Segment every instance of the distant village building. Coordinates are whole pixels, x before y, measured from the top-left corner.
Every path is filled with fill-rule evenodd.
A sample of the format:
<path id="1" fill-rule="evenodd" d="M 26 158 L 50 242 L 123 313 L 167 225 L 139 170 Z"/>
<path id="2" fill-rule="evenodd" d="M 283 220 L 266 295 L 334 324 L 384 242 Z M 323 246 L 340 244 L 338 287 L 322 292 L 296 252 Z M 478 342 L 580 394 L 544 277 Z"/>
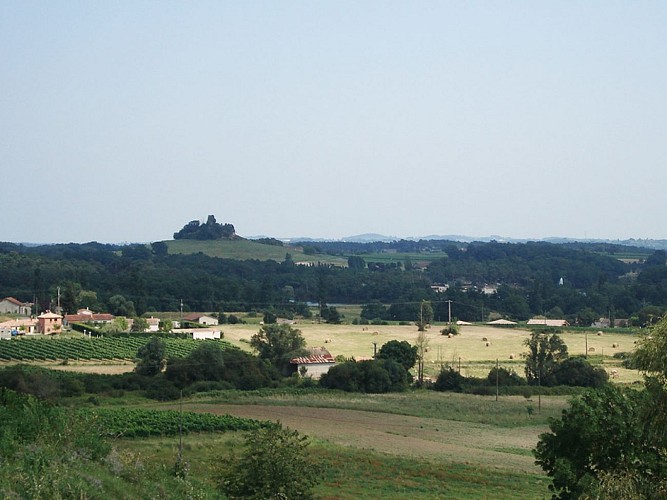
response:
<path id="1" fill-rule="evenodd" d="M 333 357 L 326 348 L 320 347 L 322 348 L 311 348 L 308 355 L 294 358 L 290 360 L 291 365 L 296 365 L 297 373 L 301 374 L 302 370 L 305 369 L 305 377 L 309 377 L 314 379 L 318 379 L 324 374 L 328 372 L 331 367 L 335 365 L 335 361 Z"/>
<path id="2" fill-rule="evenodd" d="M 63 325 L 67 326 L 73 323 L 96 323 L 107 324 L 113 322 L 114 316 L 107 313 L 95 313 L 86 307 L 85 309 L 79 309 L 76 314 L 66 314 L 63 318 Z"/>
<path id="3" fill-rule="evenodd" d="M 160 320 L 159 318 L 155 318 L 151 316 L 151 317 L 146 319 L 147 325 L 148 323 L 148 327 L 147 331 L 150 332 L 158 332 L 159 330 L 159 326 Z"/>
<path id="4" fill-rule="evenodd" d="M 528 326 L 536 326 L 559 327 L 565 327 L 569 325 L 567 321 L 563 319 L 557 319 L 535 318 L 531 318 L 527 323 Z"/>
<path id="5" fill-rule="evenodd" d="M 218 325 L 218 319 L 208 315 L 196 313 L 194 313 L 183 317 L 183 320 L 197 323 L 208 326 L 214 326 Z"/>
<path id="6" fill-rule="evenodd" d="M 192 338 L 195 340 L 220 340 L 222 337 L 221 331 L 204 329 L 197 329 L 192 331 Z"/>
<path id="7" fill-rule="evenodd" d="M 22 316 L 30 316 L 33 303 L 22 302 L 17 299 L 13 297 L 6 297 L 0 301 L 0 314 L 10 314 Z"/>
<path id="8" fill-rule="evenodd" d="M 24 319 L 16 319 L 10 320 L 0 323 L 0 336 L 5 338 L 17 335 L 34 334 L 37 332 L 38 320 L 31 318 L 26 318 Z"/>
<path id="9" fill-rule="evenodd" d="M 449 285 L 445 284 L 446 285 L 431 285 L 430 288 L 436 293 L 442 293 L 446 292 L 449 288 Z"/>
<path id="10" fill-rule="evenodd" d="M 47 335 L 56 333 L 60 333 L 62 329 L 62 321 L 63 317 L 61 315 L 50 312 L 52 311 L 47 311 L 37 317 L 38 323 L 37 331 L 39 333 Z"/>
<path id="11" fill-rule="evenodd" d="M 485 323 L 492 326 L 508 326 L 515 325 L 518 323 L 508 320 L 503 319 L 500 319 L 492 321 Z"/>

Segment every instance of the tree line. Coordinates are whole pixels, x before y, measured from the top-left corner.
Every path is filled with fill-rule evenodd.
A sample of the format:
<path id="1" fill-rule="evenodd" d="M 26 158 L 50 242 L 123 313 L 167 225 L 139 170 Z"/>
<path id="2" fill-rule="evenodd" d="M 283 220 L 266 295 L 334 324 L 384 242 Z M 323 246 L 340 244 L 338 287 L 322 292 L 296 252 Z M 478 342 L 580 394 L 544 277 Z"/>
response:
<path id="1" fill-rule="evenodd" d="M 363 257 L 364 244 L 346 244 L 345 249 L 351 251 L 349 268 L 328 265 L 298 266 L 286 255 L 284 262 L 223 259 L 202 255 L 170 255 L 164 241 L 150 245 L 108 245 L 96 243 L 48 245 L 31 247 L 9 243 L 0 243 L 0 295 L 37 303 L 37 310 L 53 309 L 59 292 L 61 307 L 69 314 L 82 306 L 130 317 L 153 311 L 187 311 L 261 311 L 273 309 L 279 313 L 295 314 L 296 304 L 329 303 L 383 304 L 387 309 L 376 317 L 383 320 L 414 321 L 422 300 L 432 303 L 435 320 L 447 320 L 450 304 L 455 318 L 470 321 L 486 320 L 490 313 L 517 320 L 524 320 L 536 315 L 568 319 L 572 323 L 589 324 L 600 317 L 631 318 L 640 326 L 661 317 L 667 303 L 667 270 L 665 252 L 661 250 L 650 253 L 643 263 L 628 263 L 586 247 L 535 242 L 526 244 L 428 242 L 446 253 L 423 269 L 409 265 L 377 265 Z M 497 285 L 497 293 L 487 294 L 480 291 L 483 284 Z M 446 290 L 439 293 L 430 288 L 433 284 L 446 285 Z"/>

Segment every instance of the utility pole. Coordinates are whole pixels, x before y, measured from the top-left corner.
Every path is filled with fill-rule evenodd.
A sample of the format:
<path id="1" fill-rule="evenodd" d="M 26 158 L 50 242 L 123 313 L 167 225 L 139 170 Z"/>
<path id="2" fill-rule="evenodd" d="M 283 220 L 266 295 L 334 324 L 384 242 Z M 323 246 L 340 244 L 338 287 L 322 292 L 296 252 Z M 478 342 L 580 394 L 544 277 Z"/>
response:
<path id="1" fill-rule="evenodd" d="M 452 300 L 448 300 L 446 301 L 448 304 L 448 324 L 452 325 L 451 324 L 451 306 Z"/>

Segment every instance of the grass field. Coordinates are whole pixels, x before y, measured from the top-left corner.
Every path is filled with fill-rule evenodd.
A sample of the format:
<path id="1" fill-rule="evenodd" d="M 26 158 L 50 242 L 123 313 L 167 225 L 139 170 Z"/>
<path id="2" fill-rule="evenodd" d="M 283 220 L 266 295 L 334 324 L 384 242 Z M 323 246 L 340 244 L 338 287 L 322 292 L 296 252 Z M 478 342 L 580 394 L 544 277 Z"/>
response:
<path id="1" fill-rule="evenodd" d="M 536 403 L 521 397 L 495 398 L 425 391 L 415 391 L 402 394 L 368 395 L 339 393 L 335 391 L 309 391 L 301 392 L 262 391 L 256 392 L 225 391 L 216 395 L 203 396 L 183 401 L 182 410 L 229 414 L 264 420 L 280 421 L 284 425 L 312 438 L 311 454 L 327 466 L 323 483 L 316 488 L 318 498 L 474 498 L 548 498 L 548 480 L 534 463 L 531 451 L 540 433 L 547 430 L 547 418 L 557 416 L 566 403 L 567 397 L 543 397 L 542 412 L 529 415 L 525 406 Z M 206 434 L 185 437 L 185 459 L 191 461 L 193 474 L 215 477 L 216 464 L 239 447 L 241 436 Z M 121 446 L 162 461 L 169 466 L 176 453 L 176 439 L 159 438 L 119 442 Z M 151 407 L 177 409 L 182 405 L 152 403 Z"/>
<path id="2" fill-rule="evenodd" d="M 168 246 L 168 253 L 173 254 L 191 254 L 200 252 L 206 255 L 213 257 L 241 260 L 273 260 L 281 263 L 285 258 L 286 253 L 290 253 L 294 262 L 320 262 L 343 266 L 347 266 L 347 258 L 328 255 L 306 255 L 300 248 L 285 246 L 278 246 L 262 244 L 251 240 L 240 239 L 236 240 L 223 240 L 202 241 L 196 240 L 176 240 L 164 241 Z"/>
<path id="3" fill-rule="evenodd" d="M 462 326 L 460 334 L 451 338 L 440 334 L 441 326 L 434 326 L 428 330 L 429 349 L 426 355 L 425 372 L 427 376 L 436 376 L 442 364 L 449 364 L 457 368 L 461 365 L 461 373 L 467 376 L 486 376 L 497 360 L 501 366 L 523 375 L 524 360 L 521 355 L 526 349 L 523 343 L 530 335 L 530 330 L 518 328 L 503 328 L 487 326 Z M 365 326 L 357 325 L 333 325 L 304 322 L 295 325 L 302 333 L 309 347 L 326 347 L 334 357 L 338 355 L 359 359 L 372 357 L 375 350 L 390 340 L 404 340 L 414 344 L 417 336 L 417 328 L 412 325 Z M 641 379 L 637 372 L 623 368 L 619 360 L 612 357 L 615 352 L 632 352 L 637 336 L 626 333 L 615 333 L 608 331 L 599 336 L 593 332 L 585 333 L 565 332 L 560 335 L 568 347 L 570 355 L 584 355 L 588 345 L 590 362 L 601 365 L 610 371 L 615 370 L 615 382 L 630 383 Z M 224 338 L 243 349 L 250 350 L 249 343 L 251 336 L 258 331 L 259 325 L 223 325 Z"/>

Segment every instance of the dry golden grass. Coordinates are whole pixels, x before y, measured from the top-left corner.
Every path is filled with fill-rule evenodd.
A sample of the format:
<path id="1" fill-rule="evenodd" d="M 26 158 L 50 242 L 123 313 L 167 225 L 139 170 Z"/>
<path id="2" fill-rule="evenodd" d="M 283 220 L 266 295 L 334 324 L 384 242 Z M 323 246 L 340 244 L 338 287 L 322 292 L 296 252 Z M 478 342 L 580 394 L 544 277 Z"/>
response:
<path id="1" fill-rule="evenodd" d="M 426 360 L 426 374 L 432 376 L 439 372 L 441 364 L 461 365 L 462 374 L 470 376 L 485 376 L 498 360 L 500 365 L 522 374 L 524 363 L 522 355 L 527 350 L 523 343 L 530 335 L 530 329 L 507 328 L 474 325 L 461 327 L 459 335 L 450 337 L 440 334 L 441 326 L 433 326 L 427 332 L 429 344 Z M 304 322 L 295 325 L 302 333 L 309 347 L 326 347 L 334 357 L 340 355 L 357 359 L 372 358 L 375 348 L 380 349 L 382 345 L 390 340 L 407 341 L 414 345 L 418 332 L 414 325 L 363 326 L 359 325 L 333 325 Z M 622 368 L 619 361 L 612 358 L 614 353 L 634 350 L 635 335 L 616 333 L 607 331 L 602 334 L 565 332 L 560 334 L 568 347 L 570 355 L 585 355 L 587 343 L 593 363 L 602 361 L 609 372 L 615 370 L 614 381 L 627 383 L 642 379 L 637 372 Z M 258 331 L 258 325 L 224 325 L 224 339 L 246 350 L 250 350 L 249 342 L 252 335 Z"/>

